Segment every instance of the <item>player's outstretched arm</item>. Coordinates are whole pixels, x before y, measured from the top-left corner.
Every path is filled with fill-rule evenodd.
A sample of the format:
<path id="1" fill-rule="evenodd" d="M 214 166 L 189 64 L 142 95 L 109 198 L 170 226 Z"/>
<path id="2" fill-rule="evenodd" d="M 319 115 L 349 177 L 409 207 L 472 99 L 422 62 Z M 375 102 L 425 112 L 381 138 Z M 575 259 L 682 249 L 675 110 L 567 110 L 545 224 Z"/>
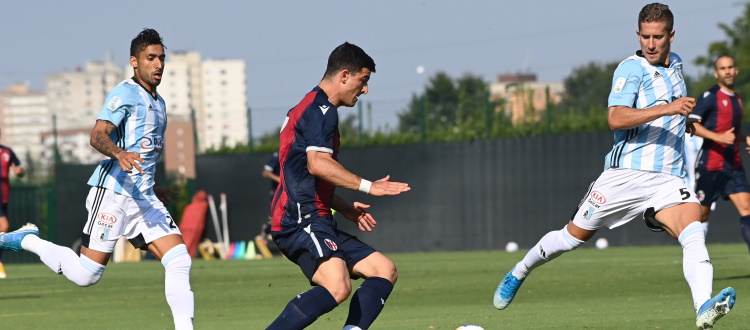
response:
<path id="1" fill-rule="evenodd" d="M 352 190 L 359 190 L 374 196 L 395 195 L 411 190 L 407 183 L 389 182 L 389 176 L 374 182 L 367 181 L 345 169 L 342 165 L 332 158 L 331 154 L 326 152 L 312 151 L 307 151 L 309 173 L 316 177 L 320 178 L 340 187 Z"/>
<path id="2" fill-rule="evenodd" d="M 101 153 L 107 156 L 117 159 L 121 168 L 126 172 L 130 172 L 133 168 L 137 169 L 140 173 L 144 173 L 139 164 L 144 162 L 144 161 L 137 152 L 127 152 L 119 147 L 111 140 L 110 135 L 116 127 L 113 123 L 105 120 L 97 120 L 91 134 L 90 145 Z"/>
<path id="3" fill-rule="evenodd" d="M 706 128 L 699 123 L 695 122 L 693 124 L 695 128 L 695 135 L 721 143 L 726 144 L 733 144 L 735 140 L 735 135 L 734 131 L 735 129 L 733 126 L 730 130 L 720 133 L 714 132 Z"/>
<path id="4" fill-rule="evenodd" d="M 334 193 L 334 197 L 332 202 L 332 206 L 347 219 L 357 224 L 359 229 L 362 231 L 371 231 L 377 226 L 377 222 L 367 210 L 371 207 L 369 205 L 358 202 L 350 203 Z"/>
<path id="5" fill-rule="evenodd" d="M 690 97 L 682 97 L 670 103 L 663 104 L 644 109 L 636 109 L 625 106 L 613 106 L 609 108 L 608 115 L 608 122 L 611 130 L 620 130 L 633 128 L 647 123 L 664 116 L 681 115 L 687 117 L 692 111 L 696 104 L 695 99 Z"/>

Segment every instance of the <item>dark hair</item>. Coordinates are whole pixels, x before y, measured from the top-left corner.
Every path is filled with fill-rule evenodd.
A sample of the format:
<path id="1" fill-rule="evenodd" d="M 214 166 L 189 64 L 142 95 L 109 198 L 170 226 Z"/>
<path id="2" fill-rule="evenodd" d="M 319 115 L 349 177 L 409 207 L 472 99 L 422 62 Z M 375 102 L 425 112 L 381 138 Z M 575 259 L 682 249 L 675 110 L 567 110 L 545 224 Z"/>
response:
<path id="1" fill-rule="evenodd" d="M 137 56 L 139 52 L 145 50 L 148 46 L 153 45 L 162 45 L 166 50 L 166 47 L 163 43 L 163 41 L 159 34 L 156 30 L 148 28 L 144 28 L 131 42 L 130 51 L 130 56 Z"/>
<path id="2" fill-rule="evenodd" d="M 671 32 L 673 30 L 674 22 L 674 17 L 671 11 L 668 6 L 663 4 L 657 3 L 653 3 L 647 5 L 643 7 L 639 14 L 638 27 L 640 31 L 641 23 L 664 22 L 666 26 L 667 32 Z"/>
<path id="3" fill-rule="evenodd" d="M 714 70 L 715 70 L 719 69 L 717 67 L 718 61 L 722 58 L 728 58 L 732 60 L 734 62 L 736 62 L 735 58 L 732 56 L 727 54 L 723 54 L 719 56 L 714 60 Z M 735 64 L 736 66 L 736 63 Z"/>
<path id="4" fill-rule="evenodd" d="M 345 42 L 333 50 L 328 59 L 327 67 L 324 76 L 324 78 L 332 76 L 343 70 L 348 70 L 352 72 L 360 72 L 364 67 L 375 73 L 375 65 L 374 60 L 359 47 L 351 43 Z"/>

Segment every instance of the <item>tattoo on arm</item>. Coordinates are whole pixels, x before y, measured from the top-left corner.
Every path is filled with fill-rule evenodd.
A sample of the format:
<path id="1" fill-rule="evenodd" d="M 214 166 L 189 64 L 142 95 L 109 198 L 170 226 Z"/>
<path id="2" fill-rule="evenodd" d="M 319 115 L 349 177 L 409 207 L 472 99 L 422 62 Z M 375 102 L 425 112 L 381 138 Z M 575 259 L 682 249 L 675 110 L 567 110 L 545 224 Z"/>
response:
<path id="1" fill-rule="evenodd" d="M 95 129 L 92 133 L 91 145 L 101 153 L 107 156 L 114 158 L 117 153 L 124 150 L 115 145 L 109 136 L 117 127 L 112 123 L 107 121 L 101 121 L 101 120 L 97 122 L 106 125 L 103 130 L 99 129 Z"/>

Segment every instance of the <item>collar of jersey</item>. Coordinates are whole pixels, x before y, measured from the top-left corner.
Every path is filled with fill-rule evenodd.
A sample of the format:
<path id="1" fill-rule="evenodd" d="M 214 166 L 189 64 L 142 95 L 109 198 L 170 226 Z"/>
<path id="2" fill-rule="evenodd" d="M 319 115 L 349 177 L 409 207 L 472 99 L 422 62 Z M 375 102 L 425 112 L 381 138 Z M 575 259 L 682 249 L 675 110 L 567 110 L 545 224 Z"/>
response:
<path id="1" fill-rule="evenodd" d="M 131 80 L 141 87 L 147 94 L 151 95 L 154 100 L 158 100 L 157 96 L 155 96 L 159 94 L 157 93 L 151 94 L 139 81 L 134 76 L 130 78 L 132 79 Z M 155 95 L 153 94 L 157 94 Z"/>

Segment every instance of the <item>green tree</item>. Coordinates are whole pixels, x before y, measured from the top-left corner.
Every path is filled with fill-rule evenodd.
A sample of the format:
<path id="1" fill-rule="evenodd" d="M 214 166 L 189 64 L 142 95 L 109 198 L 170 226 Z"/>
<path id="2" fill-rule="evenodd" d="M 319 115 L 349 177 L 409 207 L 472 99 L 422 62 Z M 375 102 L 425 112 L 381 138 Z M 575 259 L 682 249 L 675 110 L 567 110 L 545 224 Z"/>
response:
<path id="1" fill-rule="evenodd" d="M 735 81 L 735 91 L 742 95 L 750 95 L 750 3 L 747 3 L 741 16 L 735 19 L 732 24 L 721 23 L 717 26 L 726 34 L 726 39 L 721 41 L 712 42 L 709 46 L 707 55 L 698 57 L 695 61 L 695 64 L 706 68 L 707 72 L 692 83 L 690 91 L 692 96 L 698 96 L 711 86 L 716 83 L 713 73 L 715 60 L 720 56 L 725 55 L 734 56 L 736 65 L 739 69 L 739 75 Z M 747 115 L 745 119 L 750 119 Z"/>
<path id="2" fill-rule="evenodd" d="M 591 62 L 583 66 L 575 68 L 570 75 L 564 79 L 564 84 L 565 92 L 562 100 L 555 108 L 558 113 L 576 113 L 584 115 L 592 111 L 602 112 L 606 112 L 608 96 L 612 85 L 613 74 L 619 63 L 620 62 L 610 62 L 602 64 L 594 62 Z"/>

